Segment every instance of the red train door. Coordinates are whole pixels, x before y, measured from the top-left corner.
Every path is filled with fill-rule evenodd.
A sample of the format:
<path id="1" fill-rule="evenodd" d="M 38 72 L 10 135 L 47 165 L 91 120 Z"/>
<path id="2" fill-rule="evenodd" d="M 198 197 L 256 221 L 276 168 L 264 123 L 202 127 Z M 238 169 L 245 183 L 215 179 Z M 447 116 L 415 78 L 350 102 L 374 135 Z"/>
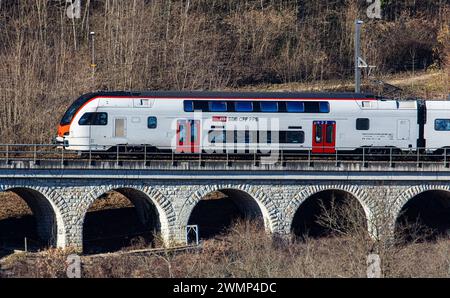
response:
<path id="1" fill-rule="evenodd" d="M 177 123 L 176 146 L 176 153 L 200 153 L 200 120 L 178 120 Z"/>
<path id="2" fill-rule="evenodd" d="M 336 121 L 313 121 L 312 138 L 312 153 L 336 153 L 335 147 L 336 143 Z"/>

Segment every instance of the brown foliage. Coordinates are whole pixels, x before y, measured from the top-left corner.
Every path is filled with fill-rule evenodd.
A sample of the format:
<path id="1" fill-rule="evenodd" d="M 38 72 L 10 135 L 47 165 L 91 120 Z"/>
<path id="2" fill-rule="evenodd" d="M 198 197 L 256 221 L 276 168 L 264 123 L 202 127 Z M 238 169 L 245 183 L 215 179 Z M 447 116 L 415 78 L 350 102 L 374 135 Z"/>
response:
<path id="1" fill-rule="evenodd" d="M 106 193 L 102 196 L 95 200 L 89 208 L 88 212 L 92 212 L 102 210 L 115 209 L 122 208 L 126 208 L 135 207 L 132 203 L 128 198 L 121 194 L 115 191 L 111 191 Z"/>
<path id="2" fill-rule="evenodd" d="M 140 0 L 128 1 L 83 2 L 81 19 L 67 19 L 64 1 L 38 1 L 0 2 L 0 55 L 0 137 L 1 143 L 18 142 L 47 143 L 54 135 L 57 124 L 68 105 L 80 94 L 95 90 L 166 89 L 219 89 L 242 86 L 248 84 L 341 79 L 352 75 L 353 51 L 353 23 L 355 18 L 365 18 L 365 2 L 358 4 L 354 1 L 275 1 L 271 0 L 207 1 Z M 448 48 L 439 45 L 439 30 L 446 19 L 445 4 L 439 5 L 432 1 L 424 1 L 414 5 L 397 1 L 387 1 L 383 9 L 385 17 L 383 21 L 366 21 L 364 56 L 382 73 L 439 64 Z M 89 31 L 96 31 L 96 73 L 91 77 Z"/>
<path id="3" fill-rule="evenodd" d="M 436 51 L 443 53 L 443 58 L 446 69 L 447 75 L 447 83 L 449 87 L 450 85 L 450 22 L 449 22 L 442 24 L 438 34 L 438 41 L 439 43 L 436 49 Z M 446 20 L 450 20 L 450 8 L 445 11 Z M 449 92 L 450 94 L 450 89 Z"/>
<path id="4" fill-rule="evenodd" d="M 82 257 L 82 273 L 84 277 L 260 277 L 366 277 L 368 254 L 374 253 L 372 240 L 355 236 L 346 236 L 317 239 L 308 239 L 303 242 L 294 242 L 270 237 L 257 225 L 247 222 L 240 222 L 233 226 L 228 233 L 216 239 L 205 242 L 200 252 L 171 253 L 139 255 L 127 254 L 115 254 L 100 257 L 92 256 Z M 407 245 L 386 245 L 384 251 L 378 251 L 382 261 L 382 272 L 384 277 L 448 277 L 450 243 L 446 238 L 435 242 L 414 243 Z M 10 259 L 3 265 L 15 276 L 35 277 L 40 276 L 53 277 L 64 276 L 66 266 L 64 253 L 59 250 L 52 250 L 30 260 L 23 256 Z"/>
<path id="5" fill-rule="evenodd" d="M 33 214 L 30 208 L 24 200 L 16 194 L 12 192 L 0 192 L 0 220 L 1 220 L 13 217 L 21 217 Z"/>

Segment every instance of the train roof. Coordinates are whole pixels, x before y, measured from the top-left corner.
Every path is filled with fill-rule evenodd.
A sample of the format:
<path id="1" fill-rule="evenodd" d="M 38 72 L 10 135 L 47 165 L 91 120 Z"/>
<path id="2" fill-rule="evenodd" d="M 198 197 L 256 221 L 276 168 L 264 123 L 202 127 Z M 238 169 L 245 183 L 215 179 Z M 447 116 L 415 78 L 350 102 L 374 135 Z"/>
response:
<path id="1" fill-rule="evenodd" d="M 225 98 L 229 99 L 238 98 L 252 98 L 256 99 L 261 98 L 274 98 L 285 99 L 298 98 L 321 99 L 377 99 L 373 94 L 362 93 L 338 92 L 325 93 L 325 92 L 308 93 L 304 92 L 241 92 L 219 91 L 97 91 L 99 92 L 89 93 L 81 97 L 90 98 L 102 96 L 115 97 L 151 97 L 174 98 Z"/>

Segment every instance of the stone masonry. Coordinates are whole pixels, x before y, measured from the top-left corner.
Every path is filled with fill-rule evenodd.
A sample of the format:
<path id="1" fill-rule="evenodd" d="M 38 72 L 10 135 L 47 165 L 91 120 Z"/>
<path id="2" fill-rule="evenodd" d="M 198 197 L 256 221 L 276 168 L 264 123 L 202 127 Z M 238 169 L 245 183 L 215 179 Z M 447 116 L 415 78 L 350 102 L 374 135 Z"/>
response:
<path id="1" fill-rule="evenodd" d="M 89 206 L 100 196 L 109 190 L 118 190 L 124 194 L 135 204 L 136 208 L 144 210 L 150 203 L 157 211 L 157 220 L 162 236 L 168 246 L 185 242 L 185 229 L 191 213 L 198 202 L 209 193 L 218 190 L 233 191 L 236 196 L 235 202 L 243 209 L 261 214 L 268 232 L 283 235 L 289 235 L 294 215 L 303 202 L 314 194 L 326 190 L 339 190 L 347 192 L 357 199 L 365 211 L 369 231 L 375 238 L 381 229 L 380 225 L 387 223 L 392 230 L 403 206 L 413 197 L 427 190 L 439 190 L 450 191 L 450 184 L 446 178 L 437 179 L 432 175 L 427 179 L 415 180 L 407 177 L 393 178 L 390 172 L 373 174 L 368 173 L 363 177 L 353 177 L 348 172 L 323 175 L 298 176 L 275 173 L 239 173 L 231 171 L 200 173 L 196 172 L 170 173 L 147 172 L 131 173 L 126 171 L 91 175 L 87 170 L 71 173 L 60 171 L 56 173 L 29 170 L 21 173 L 4 172 L 0 177 L 0 191 L 14 191 L 23 197 L 35 214 L 39 235 L 53 245 L 59 247 L 74 247 L 82 251 L 84 218 Z M 239 194 L 245 195 L 251 200 L 239 200 Z M 143 210 L 141 216 L 146 216 Z"/>

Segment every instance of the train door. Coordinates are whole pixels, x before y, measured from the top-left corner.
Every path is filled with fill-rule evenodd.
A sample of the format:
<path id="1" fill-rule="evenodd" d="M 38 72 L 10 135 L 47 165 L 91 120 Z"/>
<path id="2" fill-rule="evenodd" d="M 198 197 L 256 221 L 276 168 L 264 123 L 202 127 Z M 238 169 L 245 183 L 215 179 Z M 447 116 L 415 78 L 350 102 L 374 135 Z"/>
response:
<path id="1" fill-rule="evenodd" d="M 312 138 L 312 153 L 335 153 L 336 137 L 336 121 L 313 121 Z"/>
<path id="2" fill-rule="evenodd" d="M 397 121 L 397 139 L 400 140 L 409 140 L 410 138 L 410 121 L 406 119 L 404 120 L 402 119 Z"/>
<path id="3" fill-rule="evenodd" d="M 200 153 L 200 120 L 177 120 L 176 147 L 176 153 Z"/>
<path id="4" fill-rule="evenodd" d="M 126 118 L 115 118 L 114 121 L 114 137 L 119 138 L 125 138 L 126 136 Z"/>
<path id="5" fill-rule="evenodd" d="M 88 126 L 90 131 L 90 145 L 111 145 L 111 138 L 114 132 L 110 130 L 112 126 L 108 121 L 108 114 L 105 112 L 95 112 L 93 117 L 91 120 L 91 125 Z"/>

